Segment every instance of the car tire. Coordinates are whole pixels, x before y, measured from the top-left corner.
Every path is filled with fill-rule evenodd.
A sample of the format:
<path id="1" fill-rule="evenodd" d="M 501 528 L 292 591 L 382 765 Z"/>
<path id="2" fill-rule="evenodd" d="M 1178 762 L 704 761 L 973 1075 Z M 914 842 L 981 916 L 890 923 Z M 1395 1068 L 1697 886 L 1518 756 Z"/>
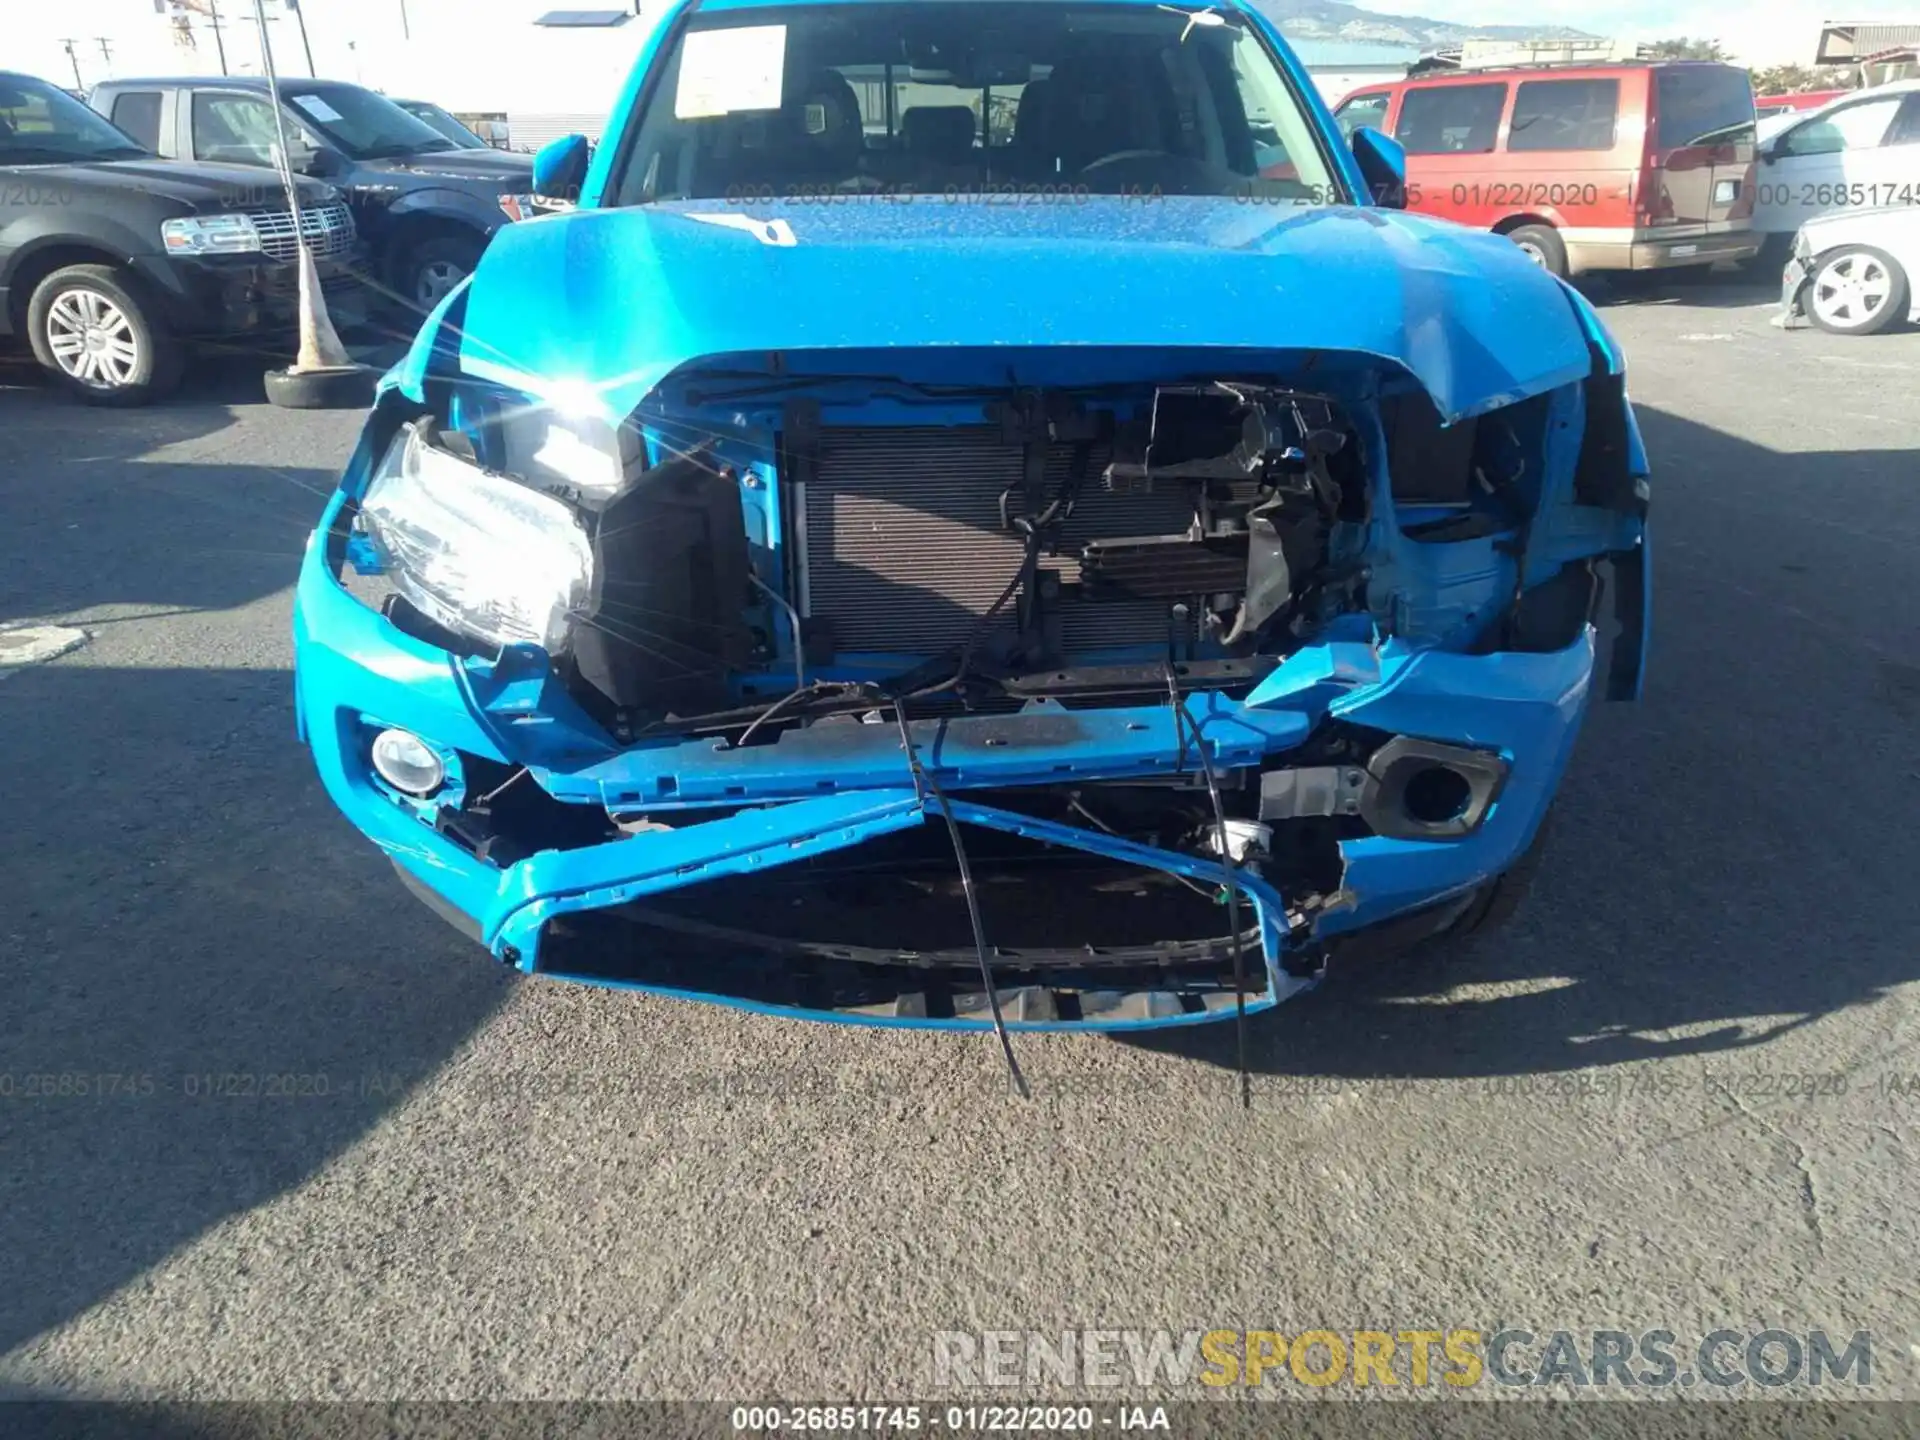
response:
<path id="1" fill-rule="evenodd" d="M 398 255 L 392 268 L 401 305 L 417 318 L 424 318 L 459 281 L 472 272 L 485 248 L 485 240 L 477 235 L 439 234 L 405 249 Z"/>
<path id="2" fill-rule="evenodd" d="M 306 371 L 270 370 L 264 374 L 264 389 L 269 402 L 280 408 L 307 409 L 366 409 L 372 402 L 376 376 L 371 367 L 348 366 Z"/>
<path id="3" fill-rule="evenodd" d="M 27 319 L 30 345 L 37 361 L 63 389 L 89 404 L 122 407 L 145 405 L 165 394 L 178 383 L 183 367 L 183 346 L 161 323 L 134 283 L 122 272 L 107 265 L 81 264 L 54 270 L 36 285 L 28 302 Z"/>
<path id="4" fill-rule="evenodd" d="M 1803 291 L 1802 305 L 1807 315 L 1823 330 L 1842 335 L 1870 335 L 1889 329 L 1905 318 L 1908 309 L 1909 279 L 1894 258 L 1870 246 L 1841 246 L 1821 256 Z"/>
<path id="5" fill-rule="evenodd" d="M 1495 930 L 1508 922 L 1528 895 L 1547 848 L 1552 811 L 1543 818 L 1532 843 L 1512 867 L 1481 887 L 1464 911 L 1444 933 L 1444 940 L 1452 943 Z"/>
<path id="6" fill-rule="evenodd" d="M 1506 237 L 1544 269 L 1563 280 L 1569 275 L 1567 255 L 1564 244 L 1554 227 L 1546 225 L 1522 225 L 1506 233 Z"/>

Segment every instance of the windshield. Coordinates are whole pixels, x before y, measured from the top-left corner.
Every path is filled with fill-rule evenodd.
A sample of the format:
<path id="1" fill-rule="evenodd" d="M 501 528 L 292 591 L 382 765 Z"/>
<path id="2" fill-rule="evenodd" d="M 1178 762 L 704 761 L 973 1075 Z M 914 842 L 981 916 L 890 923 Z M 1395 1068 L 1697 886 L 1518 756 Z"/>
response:
<path id="1" fill-rule="evenodd" d="M 397 103 L 411 115 L 425 123 L 458 148 L 477 149 L 489 148 L 486 141 L 466 127 L 450 113 L 439 107 L 425 102 L 401 101 Z"/>
<path id="2" fill-rule="evenodd" d="M 21 77 L 0 78 L 0 165 L 60 163 L 145 157 L 151 153 L 88 107 L 50 84 Z"/>
<path id="3" fill-rule="evenodd" d="M 456 148 L 447 138 L 382 95 L 353 85 L 283 86 L 288 104 L 346 154 L 357 159 L 393 158 L 446 151 Z"/>
<path id="4" fill-rule="evenodd" d="M 857 3 L 722 13 L 694 19 L 665 59 L 624 162 L 617 204 L 716 198 L 733 202 L 855 193 L 955 194 L 988 187 L 1034 187 L 1097 195 L 1218 195 L 1304 206 L 1345 200 L 1303 104 L 1258 35 L 1232 13 L 1161 7 L 975 3 L 901 5 Z"/>

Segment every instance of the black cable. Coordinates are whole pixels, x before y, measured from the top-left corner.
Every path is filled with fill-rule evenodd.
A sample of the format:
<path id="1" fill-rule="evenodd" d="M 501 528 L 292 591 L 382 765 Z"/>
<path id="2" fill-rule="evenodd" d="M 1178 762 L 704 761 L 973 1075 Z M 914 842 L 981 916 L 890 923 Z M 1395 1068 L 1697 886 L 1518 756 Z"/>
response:
<path id="1" fill-rule="evenodd" d="M 936 779 L 921 764 L 911 736 L 902 701 L 896 698 L 893 703 L 897 723 L 918 794 L 924 807 L 929 790 L 941 808 L 955 853 L 974 938 L 980 969 L 994 1024 L 1011 1078 L 1021 1099 L 1031 1099 L 1031 1093 L 1012 1049 L 991 967 L 986 939 L 975 886 L 958 823 Z"/>
<path id="2" fill-rule="evenodd" d="M 1225 813 L 1213 766 L 1197 724 L 1184 710 L 1172 667 L 1167 668 L 1167 680 L 1183 767 L 1188 726 L 1192 729 L 1194 744 L 1200 760 L 1216 819 L 1216 834 L 1227 883 L 1230 929 L 1230 947 L 1234 970 L 1236 1001 L 1236 1048 L 1243 1107 L 1251 1110 L 1251 1087 L 1247 1053 L 1244 958 L 1240 922 L 1238 868 L 1230 849 Z"/>

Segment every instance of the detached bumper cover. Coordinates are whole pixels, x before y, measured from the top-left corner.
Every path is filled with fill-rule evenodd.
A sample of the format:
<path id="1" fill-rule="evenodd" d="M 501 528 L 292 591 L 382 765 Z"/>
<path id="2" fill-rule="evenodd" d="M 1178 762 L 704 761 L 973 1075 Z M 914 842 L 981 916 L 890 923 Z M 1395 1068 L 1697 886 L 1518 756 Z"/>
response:
<path id="1" fill-rule="evenodd" d="M 343 590 L 325 559 L 331 511 L 309 550 L 295 602 L 297 712 L 324 784 L 339 808 L 444 910 L 466 918 L 495 957 L 521 970 L 829 1019 L 948 1028 L 990 1026 L 986 1012 L 934 1019 L 723 993 L 668 955 L 643 960 L 641 980 L 615 980 L 571 969 L 556 935 L 654 895 L 764 872 L 945 818 L 917 793 L 891 728 L 844 726 L 867 751 L 820 770 L 811 798 L 789 798 L 708 821 L 494 865 L 449 839 L 377 782 L 366 759 L 368 724 L 401 726 L 455 752 L 529 767 L 532 780 L 558 799 L 613 808 L 657 789 L 666 760 L 649 749 L 591 751 L 541 697 L 540 678 L 503 681 L 402 632 Z M 1346 906 L 1292 924 L 1288 896 L 1251 874 L 1239 878 L 1260 954 L 1246 953 L 1248 975 L 1265 974 L 1248 1008 L 1265 1009 L 1315 983 L 1301 957 L 1329 940 L 1466 897 L 1525 853 L 1556 789 L 1588 702 L 1596 664 L 1593 631 L 1558 652 L 1467 655 L 1348 636 L 1310 647 L 1289 658 L 1240 703 L 1217 695 L 1190 695 L 1187 707 L 1218 766 L 1277 764 L 1327 720 L 1500 752 L 1511 770 L 1483 824 L 1454 841 L 1365 838 L 1344 843 Z M 973 747 L 962 725 L 930 722 L 922 752 L 964 825 L 1029 837 L 1218 885 L 1220 864 L 974 802 L 968 790 L 1172 773 L 1179 752 L 1172 714 L 1161 707 L 1001 717 L 999 725 L 1029 726 L 1019 744 Z M 1064 1019 L 1014 1003 L 1008 1018 L 1020 1028 L 1127 1029 L 1208 1021 L 1234 1013 L 1231 995 L 1184 1007 L 1146 997 Z M 705 771 L 683 746 L 672 763 L 675 784 L 721 783 L 726 754 L 708 748 Z M 785 962 L 773 954 L 743 957 L 740 964 L 775 973 Z M 735 802 L 758 805 L 771 797 L 757 791 Z"/>

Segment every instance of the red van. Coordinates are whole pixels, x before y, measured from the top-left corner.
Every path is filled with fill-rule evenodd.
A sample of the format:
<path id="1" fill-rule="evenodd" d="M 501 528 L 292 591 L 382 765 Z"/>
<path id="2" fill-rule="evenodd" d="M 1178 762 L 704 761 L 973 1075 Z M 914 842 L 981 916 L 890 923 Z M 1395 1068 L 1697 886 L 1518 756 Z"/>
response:
<path id="1" fill-rule="evenodd" d="M 1755 107 L 1748 71 L 1715 62 L 1674 62 L 1539 65 L 1463 70 L 1355 91 L 1334 112 L 1345 133 L 1365 125 L 1392 135 L 1408 151 L 1408 208 L 1508 235 L 1539 263 L 1557 274 L 1695 266 L 1754 256 L 1762 240 L 1751 228 L 1754 180 Z"/>

